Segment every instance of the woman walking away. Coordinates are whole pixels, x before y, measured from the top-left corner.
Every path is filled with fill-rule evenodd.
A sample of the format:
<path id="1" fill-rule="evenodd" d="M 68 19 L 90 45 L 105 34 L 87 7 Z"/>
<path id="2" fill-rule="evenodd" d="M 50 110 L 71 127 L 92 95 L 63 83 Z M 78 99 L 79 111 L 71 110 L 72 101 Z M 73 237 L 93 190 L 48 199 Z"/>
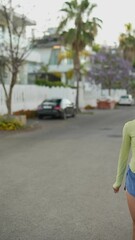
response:
<path id="1" fill-rule="evenodd" d="M 127 168 L 126 177 L 125 186 L 127 201 L 129 209 L 133 224 L 133 236 L 132 240 L 135 240 L 135 120 L 130 121 L 126 122 L 123 128 L 123 133 L 121 146 L 120 150 L 118 163 L 117 170 L 116 180 L 114 184 L 113 185 L 113 189 L 115 193 L 118 193 L 121 186 L 126 169 Z M 132 157 L 127 167 L 129 153 L 130 152 L 130 148 L 132 152 Z"/>

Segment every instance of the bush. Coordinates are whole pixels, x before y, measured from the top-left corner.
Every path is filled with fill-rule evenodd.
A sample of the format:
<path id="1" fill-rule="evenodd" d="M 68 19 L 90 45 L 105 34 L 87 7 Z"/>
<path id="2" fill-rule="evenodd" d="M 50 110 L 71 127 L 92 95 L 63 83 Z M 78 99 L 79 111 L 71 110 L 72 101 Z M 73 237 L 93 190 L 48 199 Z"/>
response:
<path id="1" fill-rule="evenodd" d="M 37 111 L 35 110 L 20 110 L 13 113 L 13 115 L 17 116 L 21 115 L 25 115 L 27 119 L 33 118 L 37 117 Z"/>
<path id="2" fill-rule="evenodd" d="M 94 109 L 96 108 L 90 105 L 87 105 L 83 108 L 86 110 L 89 110 Z"/>
<path id="3" fill-rule="evenodd" d="M 1 116 L 0 119 L 0 130 L 5 130 L 9 131 L 21 129 L 23 128 L 23 126 L 20 121 L 17 120 L 12 117 Z"/>
<path id="4" fill-rule="evenodd" d="M 41 79 L 37 79 L 35 82 L 36 85 L 42 86 L 46 86 L 51 88 L 52 87 L 69 87 L 67 85 L 62 83 L 63 82 L 56 81 L 52 82 L 47 80 Z"/>

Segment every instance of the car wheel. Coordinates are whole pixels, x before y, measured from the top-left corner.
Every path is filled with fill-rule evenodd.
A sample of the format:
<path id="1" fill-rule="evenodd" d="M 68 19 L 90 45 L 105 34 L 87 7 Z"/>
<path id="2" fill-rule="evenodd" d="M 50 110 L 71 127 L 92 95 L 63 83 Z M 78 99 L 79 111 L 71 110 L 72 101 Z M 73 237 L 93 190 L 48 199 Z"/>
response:
<path id="1" fill-rule="evenodd" d="M 74 111 L 73 109 L 72 117 L 75 117 L 76 115 L 75 109 Z"/>
<path id="2" fill-rule="evenodd" d="M 43 115 L 38 115 L 38 117 L 41 121 L 44 117 Z"/>
<path id="3" fill-rule="evenodd" d="M 62 118 L 63 120 L 67 119 L 67 116 L 65 110 L 62 112 Z"/>

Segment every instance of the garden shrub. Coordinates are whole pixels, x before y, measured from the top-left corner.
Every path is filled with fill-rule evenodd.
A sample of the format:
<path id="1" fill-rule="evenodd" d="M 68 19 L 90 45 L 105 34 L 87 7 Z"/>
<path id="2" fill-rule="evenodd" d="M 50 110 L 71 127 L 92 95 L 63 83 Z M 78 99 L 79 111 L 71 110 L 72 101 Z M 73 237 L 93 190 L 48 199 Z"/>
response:
<path id="1" fill-rule="evenodd" d="M 52 87 L 69 87 L 67 85 L 59 81 L 54 81 L 52 82 L 48 80 L 41 79 L 37 79 L 35 82 L 36 85 L 42 86 L 46 86 L 51 88 Z"/>
<path id="2" fill-rule="evenodd" d="M 90 105 L 87 105 L 83 108 L 86 110 L 89 110 L 94 109 L 96 108 Z"/>
<path id="3" fill-rule="evenodd" d="M 21 129 L 23 128 L 23 126 L 21 122 L 17 120 L 12 117 L 2 116 L 0 116 L 0 130 L 5 130 L 9 131 Z"/>

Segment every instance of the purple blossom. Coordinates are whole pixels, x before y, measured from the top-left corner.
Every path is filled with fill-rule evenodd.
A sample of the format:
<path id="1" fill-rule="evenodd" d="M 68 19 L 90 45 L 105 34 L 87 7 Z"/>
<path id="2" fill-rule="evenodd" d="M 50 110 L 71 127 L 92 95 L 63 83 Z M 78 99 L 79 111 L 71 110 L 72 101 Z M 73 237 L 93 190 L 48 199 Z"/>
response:
<path id="1" fill-rule="evenodd" d="M 123 59 L 118 50 L 113 51 L 113 53 L 111 49 L 101 49 L 94 57 L 93 55 L 92 65 L 91 69 L 89 73 L 90 79 L 93 79 L 97 84 L 100 83 L 101 83 L 103 88 L 109 88 L 107 89 L 116 88 L 126 88 L 129 86 L 131 78 L 130 73 L 130 69 L 131 71 L 132 67 L 129 61 Z"/>

